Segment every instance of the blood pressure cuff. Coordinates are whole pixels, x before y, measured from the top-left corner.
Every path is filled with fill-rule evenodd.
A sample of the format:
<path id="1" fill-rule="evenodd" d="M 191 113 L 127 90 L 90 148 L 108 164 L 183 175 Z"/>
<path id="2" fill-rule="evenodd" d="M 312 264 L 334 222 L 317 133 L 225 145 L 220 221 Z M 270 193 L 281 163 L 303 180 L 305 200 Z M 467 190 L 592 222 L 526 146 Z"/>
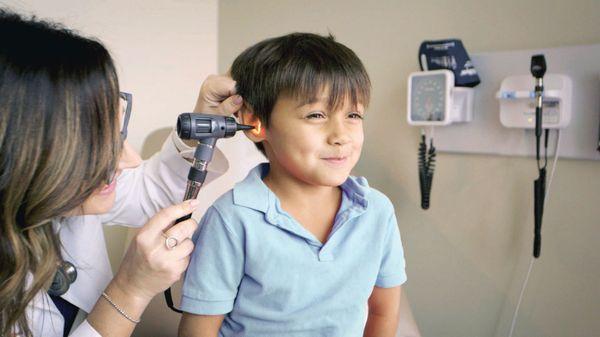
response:
<path id="1" fill-rule="evenodd" d="M 428 41 L 424 41 L 421 45 L 419 51 L 419 59 L 421 70 L 425 71 L 430 70 L 447 69 L 453 71 L 455 78 L 455 86 L 469 87 L 473 87 L 479 84 L 480 80 L 476 70 L 473 65 L 460 39 L 449 39 L 448 40 Z"/>

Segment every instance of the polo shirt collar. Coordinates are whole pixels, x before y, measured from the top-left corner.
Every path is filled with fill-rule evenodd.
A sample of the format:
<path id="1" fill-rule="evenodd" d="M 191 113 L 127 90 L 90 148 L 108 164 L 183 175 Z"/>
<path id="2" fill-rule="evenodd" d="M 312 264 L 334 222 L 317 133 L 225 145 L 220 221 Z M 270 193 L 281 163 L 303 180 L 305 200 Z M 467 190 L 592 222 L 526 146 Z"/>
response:
<path id="1" fill-rule="evenodd" d="M 367 180 L 363 177 L 359 177 L 350 176 L 346 180 L 340 187 L 350 200 L 354 204 L 356 204 L 365 211 L 368 206 L 368 202 L 367 197 L 370 190 Z"/>
<path id="2" fill-rule="evenodd" d="M 262 180 L 269 170 L 269 163 L 261 163 L 251 170 L 245 179 L 234 186 L 233 193 L 234 204 L 250 208 L 261 212 L 266 213 L 269 207 L 269 203 L 270 193 L 272 193 Z"/>
<path id="3" fill-rule="evenodd" d="M 269 163 L 261 163 L 251 170 L 244 180 L 236 184 L 233 190 L 233 198 L 236 205 L 247 207 L 261 212 L 266 214 L 270 209 L 274 210 L 277 202 L 277 198 L 269 188 L 264 183 L 262 179 L 266 176 L 269 171 Z M 354 177 L 350 176 L 340 187 L 346 196 L 356 205 L 365 210 L 368 206 L 367 196 L 370 190 L 367 180 L 363 177 Z"/>

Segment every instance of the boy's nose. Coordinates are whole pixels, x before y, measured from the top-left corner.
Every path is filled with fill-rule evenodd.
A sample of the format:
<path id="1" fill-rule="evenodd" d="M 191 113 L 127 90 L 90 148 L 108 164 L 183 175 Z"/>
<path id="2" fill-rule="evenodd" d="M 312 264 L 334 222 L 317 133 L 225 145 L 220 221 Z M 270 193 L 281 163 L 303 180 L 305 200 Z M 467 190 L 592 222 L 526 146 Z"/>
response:
<path id="1" fill-rule="evenodd" d="M 331 124 L 329 133 L 328 138 L 328 143 L 332 145 L 344 145 L 350 142 L 350 137 L 348 131 L 343 122 L 333 121 Z"/>
<path id="2" fill-rule="evenodd" d="M 118 165 L 118 169 L 121 170 L 129 168 L 133 168 L 138 166 L 141 164 L 142 160 L 140 156 L 133 148 L 128 142 L 129 141 L 125 140 L 123 146 L 123 150 L 121 154 Z"/>

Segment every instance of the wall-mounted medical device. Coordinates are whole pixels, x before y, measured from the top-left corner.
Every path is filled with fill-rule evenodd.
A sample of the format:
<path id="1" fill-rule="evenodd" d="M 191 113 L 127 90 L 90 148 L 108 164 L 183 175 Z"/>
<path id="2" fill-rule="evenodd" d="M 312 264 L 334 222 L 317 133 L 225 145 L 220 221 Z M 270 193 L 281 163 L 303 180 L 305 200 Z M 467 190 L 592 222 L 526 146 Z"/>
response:
<path id="1" fill-rule="evenodd" d="M 429 141 L 425 129 L 421 129 L 418 157 L 419 179 L 421 195 L 421 207 L 425 210 L 429 208 L 432 183 L 436 158 L 436 150 L 433 143 L 434 126 L 446 126 L 453 123 L 468 122 L 473 121 L 473 111 L 474 87 L 480 83 L 479 77 L 461 41 L 457 39 L 447 39 L 434 41 L 424 41 L 419 48 L 419 63 L 422 71 L 409 74 L 408 81 L 407 116 L 407 122 L 411 125 L 426 127 L 430 130 Z"/>
<path id="2" fill-rule="evenodd" d="M 476 87 L 480 82 L 478 74 L 461 40 L 459 39 L 446 39 L 444 40 L 426 41 L 422 42 L 419 51 L 419 63 L 422 71 L 427 71 L 445 69 L 452 71 L 455 78 L 454 84 L 458 87 Z"/>
<path id="3" fill-rule="evenodd" d="M 500 89 L 496 94 L 496 98 L 500 101 L 500 121 L 503 126 L 513 128 L 535 129 L 535 123 L 536 97 L 532 87 L 535 83 L 531 75 L 515 75 L 507 77 L 502 81 Z M 543 129 L 561 129 L 567 127 L 571 121 L 572 107 L 572 97 L 573 85 L 570 77 L 562 74 L 548 74 L 544 76 L 544 93 L 542 99 L 543 103 Z"/>
<path id="4" fill-rule="evenodd" d="M 432 70 L 434 71 L 414 72 L 409 75 L 408 80 L 407 120 L 410 125 L 425 126 L 442 126 L 460 122 L 470 122 L 473 118 L 473 88 L 455 87 L 455 78 L 453 72 L 448 70 Z"/>

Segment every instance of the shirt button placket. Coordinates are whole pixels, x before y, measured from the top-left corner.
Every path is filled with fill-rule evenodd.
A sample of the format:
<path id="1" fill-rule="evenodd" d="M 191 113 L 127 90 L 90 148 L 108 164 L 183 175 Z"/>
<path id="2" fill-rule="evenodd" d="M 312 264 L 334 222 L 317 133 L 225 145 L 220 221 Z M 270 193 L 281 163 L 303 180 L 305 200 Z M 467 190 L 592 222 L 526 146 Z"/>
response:
<path id="1" fill-rule="evenodd" d="M 318 255 L 320 263 L 321 262 L 325 262 L 332 261 L 333 259 L 333 255 L 327 250 L 322 250 Z"/>

